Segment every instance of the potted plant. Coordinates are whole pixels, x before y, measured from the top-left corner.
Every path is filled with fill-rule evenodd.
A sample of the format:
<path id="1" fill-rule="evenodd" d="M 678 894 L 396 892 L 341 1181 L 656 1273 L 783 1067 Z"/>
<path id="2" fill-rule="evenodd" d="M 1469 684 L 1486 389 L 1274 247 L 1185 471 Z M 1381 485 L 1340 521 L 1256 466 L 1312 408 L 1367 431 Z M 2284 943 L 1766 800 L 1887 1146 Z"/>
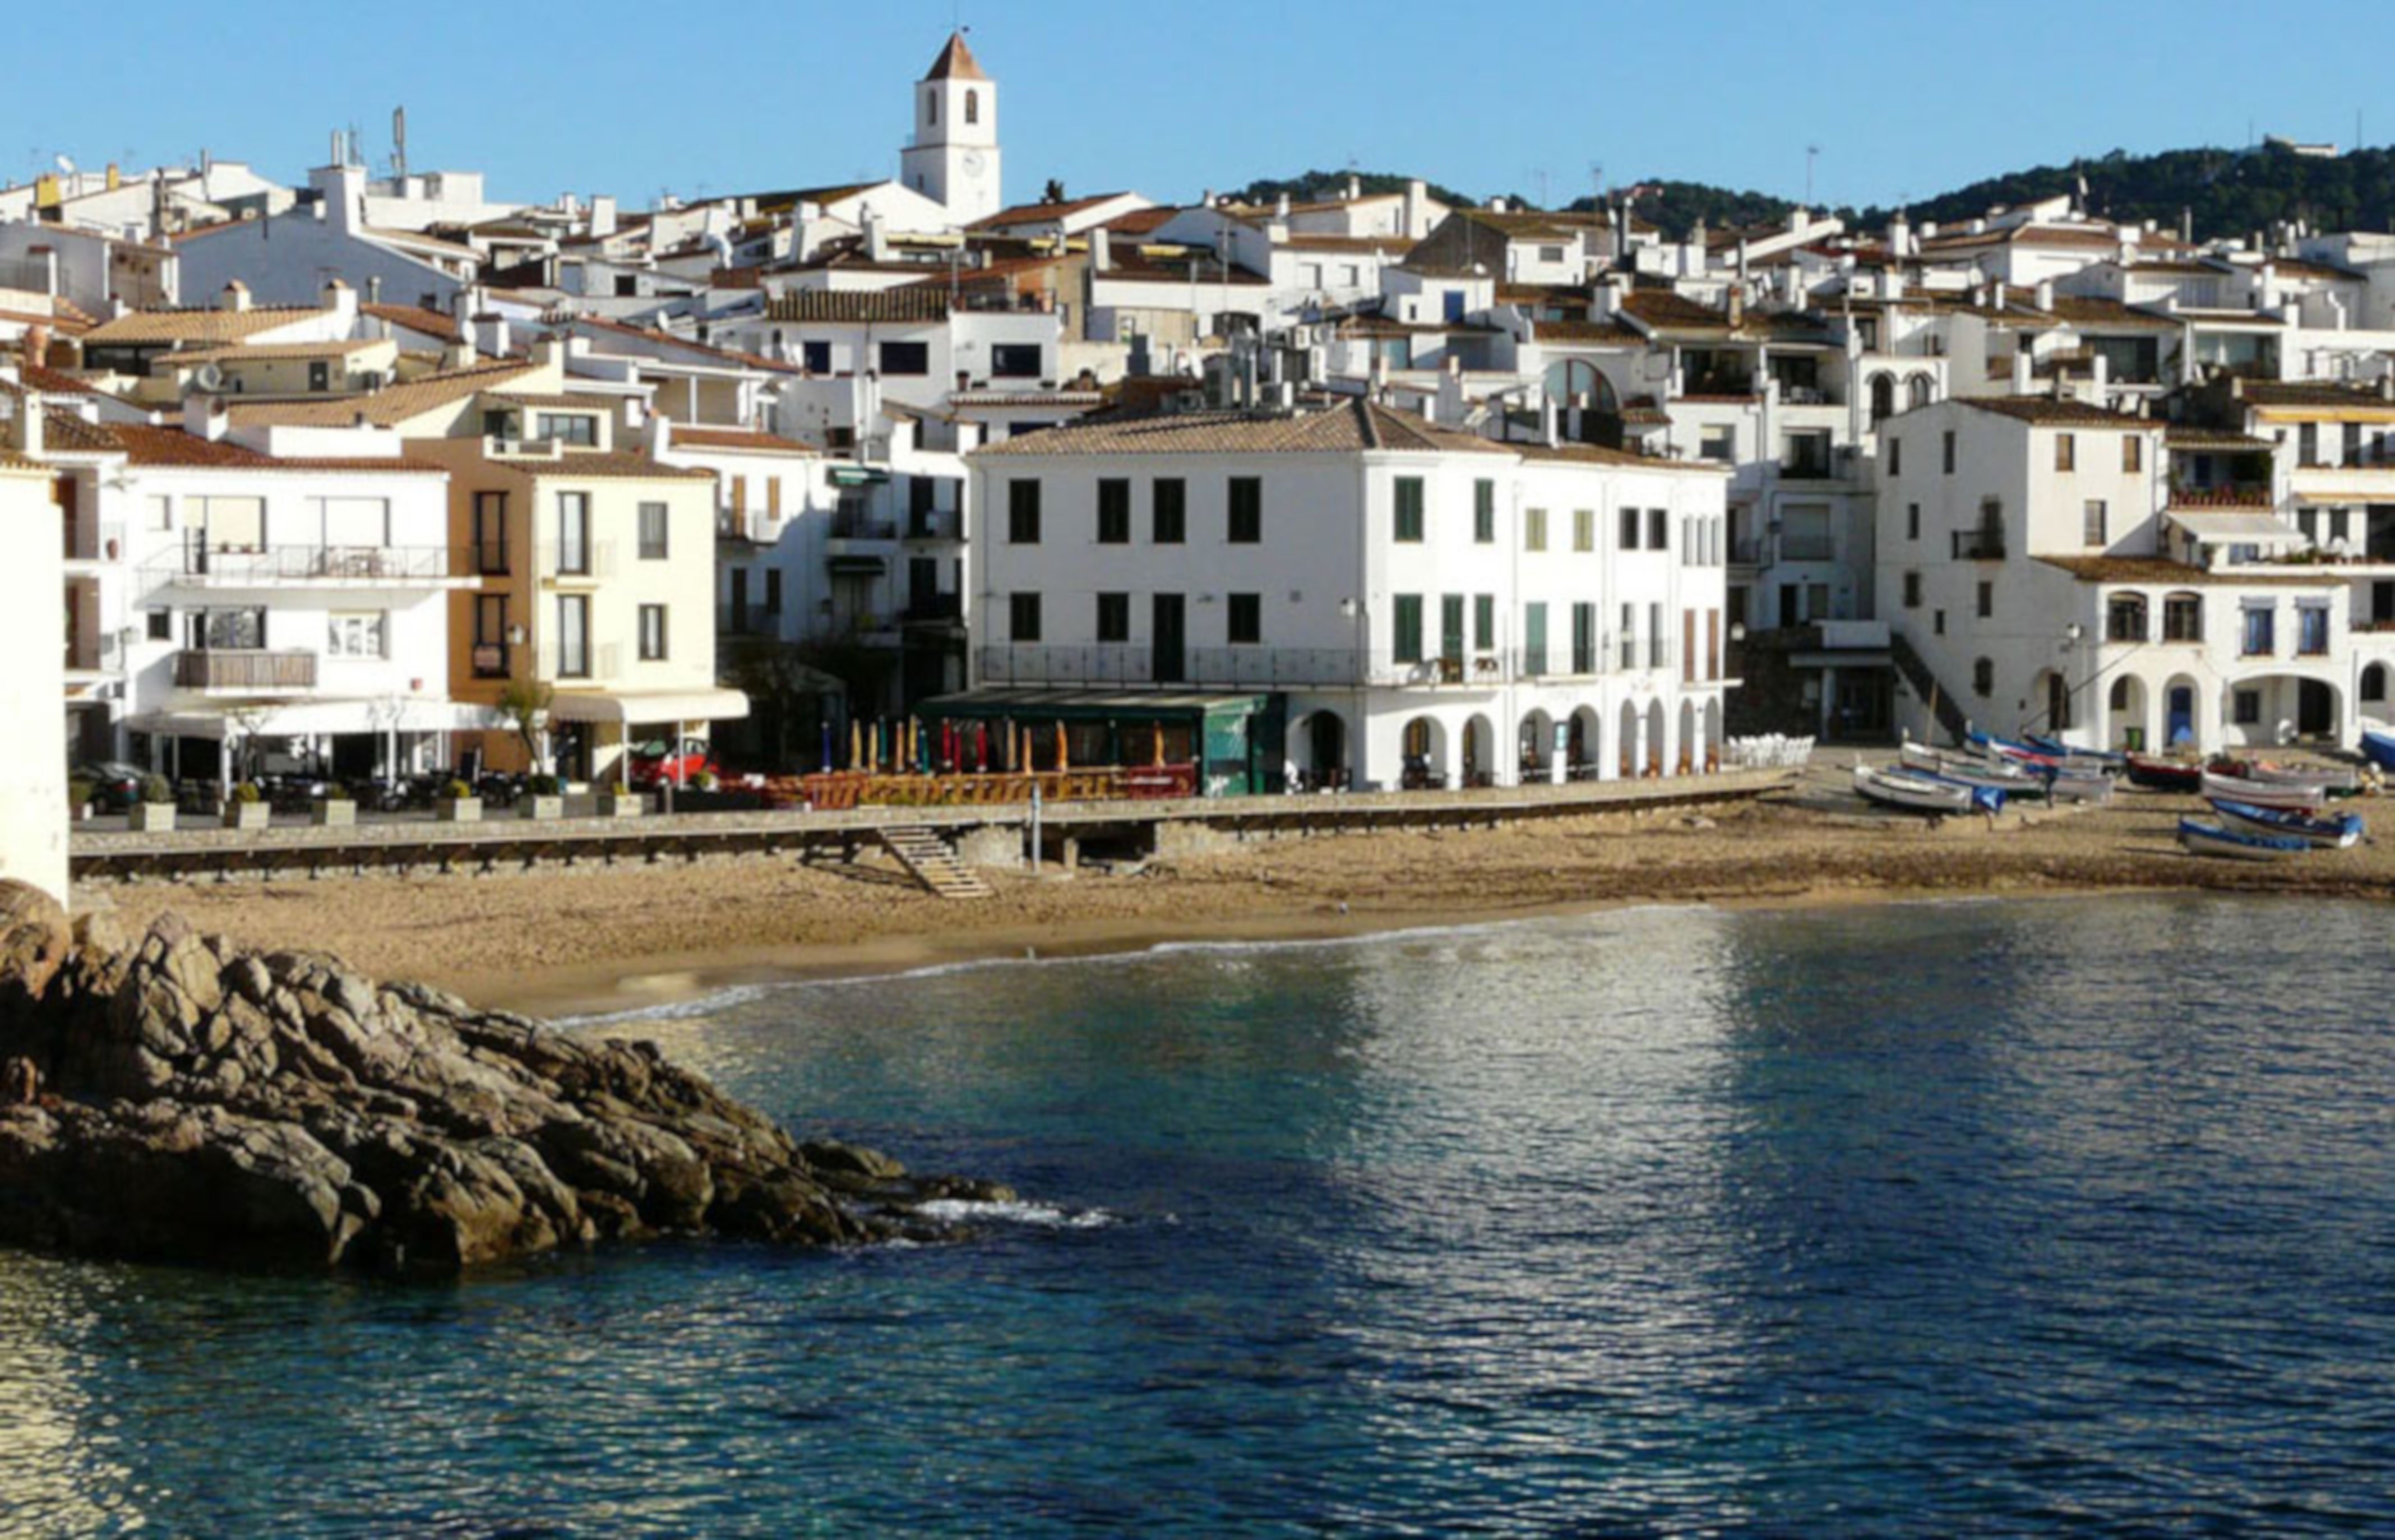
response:
<path id="1" fill-rule="evenodd" d="M 597 798 L 597 816 L 603 818 L 639 816 L 646 811 L 644 793 L 618 785 L 602 791 Z"/>
<path id="2" fill-rule="evenodd" d="M 223 827 L 230 829 L 257 830 L 268 827 L 271 815 L 271 808 L 259 787 L 254 781 L 242 781 L 232 789 L 222 815 Z"/>
<path id="3" fill-rule="evenodd" d="M 435 803 L 436 817 L 440 822 L 457 823 L 480 821 L 483 807 L 482 801 L 463 780 L 453 778 L 444 785 Z"/>
<path id="4" fill-rule="evenodd" d="M 128 826 L 134 832 L 170 832 L 175 827 L 177 808 L 173 788 L 163 777 L 152 775 L 144 777 L 140 783 L 138 800 L 127 807 Z"/>
<path id="5" fill-rule="evenodd" d="M 539 774 L 529 777 L 527 795 L 518 803 L 519 816 L 531 819 L 557 819 L 563 816 L 562 782 L 554 775 Z"/>
<path id="6" fill-rule="evenodd" d="M 311 822 L 317 827 L 352 827 L 356 821 L 356 803 L 349 788 L 335 781 L 326 785 L 321 796 L 311 802 Z"/>

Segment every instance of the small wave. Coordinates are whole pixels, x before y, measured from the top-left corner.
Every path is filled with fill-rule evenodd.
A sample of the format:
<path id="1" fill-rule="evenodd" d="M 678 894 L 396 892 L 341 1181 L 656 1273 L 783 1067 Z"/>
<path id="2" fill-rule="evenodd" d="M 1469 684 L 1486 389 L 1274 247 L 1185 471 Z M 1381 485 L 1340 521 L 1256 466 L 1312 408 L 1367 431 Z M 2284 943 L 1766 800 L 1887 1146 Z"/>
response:
<path id="1" fill-rule="evenodd" d="M 627 1007 L 606 1012 L 553 1017 L 549 1023 L 560 1029 L 581 1030 L 636 1022 L 676 1020 L 701 1017 L 762 998 L 786 985 L 779 982 L 730 986 L 686 1000 Z"/>
<path id="2" fill-rule="evenodd" d="M 1054 1205 L 1021 1201 L 992 1201 L 944 1199 L 924 1202 L 914 1210 L 920 1216 L 945 1222 L 993 1221 L 1059 1229 L 1083 1229 L 1104 1228 L 1119 1222 L 1117 1216 L 1101 1208 L 1074 1212 Z"/>

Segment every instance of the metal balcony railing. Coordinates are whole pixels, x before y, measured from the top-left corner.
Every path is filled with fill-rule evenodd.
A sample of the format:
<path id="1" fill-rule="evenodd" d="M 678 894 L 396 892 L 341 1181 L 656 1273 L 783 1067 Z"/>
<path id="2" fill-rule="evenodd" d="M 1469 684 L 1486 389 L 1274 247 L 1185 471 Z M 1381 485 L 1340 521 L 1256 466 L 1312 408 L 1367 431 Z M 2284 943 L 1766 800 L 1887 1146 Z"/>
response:
<path id="1" fill-rule="evenodd" d="M 181 650 L 174 656 L 174 676 L 177 688 L 208 691 L 228 690 L 254 691 L 313 689 L 317 683 L 319 659 L 315 653 L 255 650 Z"/>
<path id="2" fill-rule="evenodd" d="M 277 545 L 251 550 L 228 550 L 189 544 L 176 555 L 143 568 L 151 586 L 209 587 L 277 586 L 366 586 L 436 581 L 470 574 L 447 547 Z"/>

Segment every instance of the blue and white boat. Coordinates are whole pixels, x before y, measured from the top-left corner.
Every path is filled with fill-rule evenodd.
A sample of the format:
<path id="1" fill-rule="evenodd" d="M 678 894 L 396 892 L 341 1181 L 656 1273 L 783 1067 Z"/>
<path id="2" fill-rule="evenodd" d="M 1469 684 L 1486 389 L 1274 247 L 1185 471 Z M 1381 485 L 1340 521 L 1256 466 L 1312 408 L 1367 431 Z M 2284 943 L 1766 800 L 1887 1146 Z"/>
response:
<path id="1" fill-rule="evenodd" d="M 2177 835 L 2180 845 L 2190 853 L 2253 861 L 2283 861 L 2306 855 L 2314 847 L 2301 838 L 2247 832 L 2190 818 L 2180 819 Z"/>
<path id="2" fill-rule="evenodd" d="M 1931 774 L 1907 770 L 1885 770 L 1858 763 L 1854 772 L 1854 788 L 1866 801 L 1900 810 L 1938 815 L 1965 814 L 1973 811 L 1996 812 L 2003 808 L 2005 792 L 1992 787 L 1976 787 Z"/>
<path id="3" fill-rule="evenodd" d="M 2361 735 L 2360 750 L 2364 758 L 2383 770 L 2395 771 L 2395 734 L 2364 728 Z"/>
<path id="4" fill-rule="evenodd" d="M 2300 810 L 2269 807 L 2216 797 L 2210 803 L 2225 827 L 2246 833 L 2299 839 L 2316 848 L 2348 848 L 2360 842 L 2364 832 L 2364 821 L 2359 814 L 2311 814 Z"/>
<path id="5" fill-rule="evenodd" d="M 2126 756 L 2123 753 L 2077 747 L 2045 735 L 2025 735 L 2025 741 L 2028 747 L 2051 758 L 2067 768 L 2083 767 L 2118 773 L 2126 767 Z"/>

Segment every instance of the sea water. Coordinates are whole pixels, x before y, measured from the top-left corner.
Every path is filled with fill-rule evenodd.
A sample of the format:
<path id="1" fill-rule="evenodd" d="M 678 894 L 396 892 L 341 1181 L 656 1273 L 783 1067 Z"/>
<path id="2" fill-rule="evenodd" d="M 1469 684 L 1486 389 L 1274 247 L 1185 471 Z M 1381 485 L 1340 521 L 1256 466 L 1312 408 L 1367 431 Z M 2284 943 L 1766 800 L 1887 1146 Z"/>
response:
<path id="1" fill-rule="evenodd" d="M 1779 913 L 1647 910 L 1327 945 L 1205 949 L 757 990 L 637 1027 L 784 1120 L 1019 1187 L 1023 1205 L 956 1214 L 979 1233 L 957 1245 L 819 1254 L 683 1242 L 557 1259 L 443 1284 L 276 1279 L 0 1256 L 0 1530 L 45 1534 L 1120 1534 L 2328 1532 L 2395 1529 L 2395 1073 L 2385 907 L 2144 897 Z"/>

